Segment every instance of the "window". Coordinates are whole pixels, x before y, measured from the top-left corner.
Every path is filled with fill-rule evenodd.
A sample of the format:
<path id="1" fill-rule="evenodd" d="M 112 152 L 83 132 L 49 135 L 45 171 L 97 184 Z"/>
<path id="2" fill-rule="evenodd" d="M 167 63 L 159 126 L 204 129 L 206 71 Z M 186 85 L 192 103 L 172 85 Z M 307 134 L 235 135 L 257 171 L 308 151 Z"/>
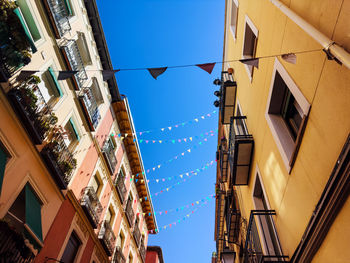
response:
<path id="1" fill-rule="evenodd" d="M 69 263 L 73 263 L 75 259 L 79 249 L 81 242 L 76 233 L 73 231 L 69 239 L 65 249 L 63 255 L 61 259 L 61 262 Z"/>
<path id="2" fill-rule="evenodd" d="M 116 246 L 120 248 L 121 252 L 123 249 L 123 248 L 125 240 L 125 236 L 122 230 L 121 229 L 119 236 L 118 235 Z"/>
<path id="3" fill-rule="evenodd" d="M 80 138 L 75 125 L 71 117 L 64 127 L 64 129 L 66 132 L 64 137 L 64 141 L 65 141 L 67 147 L 72 148 L 74 148 L 80 139 Z"/>
<path id="4" fill-rule="evenodd" d="M 36 248 L 41 247 L 40 243 L 41 243 L 43 239 L 42 234 L 41 211 L 42 203 L 29 183 L 27 183 L 14 202 L 10 208 L 5 216 L 5 220 L 9 221 L 12 226 L 19 232 L 24 234 L 25 236 Z"/>
<path id="5" fill-rule="evenodd" d="M 238 118 L 235 123 L 236 123 L 236 129 L 237 135 L 247 135 L 248 133 L 247 127 L 246 126 L 245 119 L 243 118 L 240 119 Z M 243 117 L 241 109 L 239 104 L 237 104 L 236 117 Z"/>
<path id="6" fill-rule="evenodd" d="M 84 33 L 80 32 L 78 32 L 78 38 L 76 42 L 78 46 L 82 59 L 83 63 L 85 66 L 93 64 L 92 63 L 91 58 L 88 47 L 86 39 Z"/>
<path id="7" fill-rule="evenodd" d="M 115 213 L 113 208 L 111 207 L 113 206 L 110 206 L 107 211 L 105 219 L 108 223 L 109 221 L 110 226 L 112 227 L 114 222 L 115 217 Z"/>
<path id="8" fill-rule="evenodd" d="M 8 161 L 11 157 L 11 156 L 8 152 L 0 140 L 0 196 L 1 194 L 2 185 L 4 177 L 4 176 L 6 165 Z"/>
<path id="9" fill-rule="evenodd" d="M 258 35 L 258 31 L 251 20 L 246 15 L 246 19 L 244 35 L 243 54 L 243 58 L 245 59 L 254 58 L 256 53 L 257 41 Z M 245 63 L 245 66 L 248 71 L 248 73 L 250 77 L 251 78 L 253 74 L 253 66 L 251 65 L 246 65 Z"/>
<path id="10" fill-rule="evenodd" d="M 45 101 L 48 105 L 53 106 L 58 102 L 59 98 L 63 96 L 63 92 L 52 67 L 49 67 L 48 70 L 41 74 L 41 81 L 38 85 L 40 91 Z"/>
<path id="11" fill-rule="evenodd" d="M 234 39 L 236 39 L 237 32 L 237 28 L 238 12 L 238 0 L 232 0 L 231 3 L 231 19 L 230 26 L 232 34 Z"/>
<path id="12" fill-rule="evenodd" d="M 133 256 L 131 252 L 130 253 L 128 259 L 128 263 L 133 263 Z"/>
<path id="13" fill-rule="evenodd" d="M 272 216 L 265 216 L 260 218 L 257 222 L 257 227 L 260 228 L 259 235 L 261 240 L 263 240 L 265 245 L 262 249 L 265 249 L 264 254 L 269 255 L 281 255 L 281 249 L 279 244 L 279 240 L 276 232 L 274 222 Z M 264 193 L 263 186 L 259 175 L 257 172 L 253 193 L 254 205 L 255 203 L 255 209 L 260 211 L 263 210 L 269 210 L 269 205 Z"/>
<path id="14" fill-rule="evenodd" d="M 98 172 L 93 176 L 93 177 L 91 181 L 91 183 L 90 183 L 93 188 L 95 192 L 97 197 L 99 198 L 100 195 L 103 187 L 103 183 L 100 176 Z"/>
<path id="15" fill-rule="evenodd" d="M 94 76 L 92 79 L 92 83 L 91 88 L 93 95 L 95 98 L 97 104 L 100 105 L 104 102 L 103 97 L 101 92 L 100 87 L 96 78 Z"/>
<path id="16" fill-rule="evenodd" d="M 114 150 L 115 152 L 117 148 L 117 143 L 115 139 L 113 134 L 111 134 L 108 139 L 107 143 L 109 148 Z"/>
<path id="17" fill-rule="evenodd" d="M 288 171 L 290 171 L 294 163 L 301 141 L 306 122 L 307 116 L 309 111 L 310 105 L 295 84 L 286 71 L 276 58 L 270 90 L 269 99 L 266 112 L 266 118 L 273 135 Z"/>

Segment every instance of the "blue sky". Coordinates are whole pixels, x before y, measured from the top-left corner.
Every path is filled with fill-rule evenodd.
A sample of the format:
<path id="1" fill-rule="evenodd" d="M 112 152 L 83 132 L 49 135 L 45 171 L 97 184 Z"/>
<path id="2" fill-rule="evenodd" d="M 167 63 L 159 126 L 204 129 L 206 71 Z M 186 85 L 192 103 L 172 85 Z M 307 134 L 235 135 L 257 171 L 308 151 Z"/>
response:
<path id="1" fill-rule="evenodd" d="M 201 119 L 197 123 L 192 119 L 211 113 L 216 109 L 213 105 L 215 87 L 212 83 L 215 78 L 220 76 L 221 64 L 217 64 L 211 75 L 196 67 L 169 69 L 155 81 L 147 71 L 120 71 L 116 75 L 120 92 L 128 97 L 135 125 L 137 131 L 152 130 L 158 131 L 143 135 L 138 139 L 153 140 L 166 140 L 193 137 L 193 142 L 152 144 L 141 143 L 140 146 L 146 170 L 163 163 L 161 168 L 147 175 L 149 179 L 170 177 L 202 167 L 208 162 L 215 160 L 217 136 L 209 136 L 206 143 L 200 135 L 216 129 L 218 124 L 218 114 L 209 118 Z M 212 0 L 123 0 L 97 0 L 101 18 L 114 68 L 156 67 L 205 63 L 222 60 L 224 17 L 224 1 Z M 214 211 L 215 203 L 213 199 L 192 214 L 190 208 L 156 216 L 159 229 L 190 214 L 192 216 L 170 228 L 163 229 L 156 235 L 151 235 L 148 245 L 157 245 L 162 247 L 165 263 L 193 263 L 211 262 L 211 252 L 215 251 L 214 232 Z M 164 211 L 180 207 L 202 199 L 214 193 L 216 164 L 206 170 L 191 178 L 169 191 L 152 198 L 155 211 Z M 178 175 L 178 179 L 159 183 L 152 181 L 148 184 L 152 194 L 177 183 L 181 179 Z M 162 132 L 160 128 L 171 126 L 191 120 L 192 124 Z M 191 152 L 169 164 L 168 160 L 194 146 Z M 202 145 L 197 144 L 202 140 Z"/>

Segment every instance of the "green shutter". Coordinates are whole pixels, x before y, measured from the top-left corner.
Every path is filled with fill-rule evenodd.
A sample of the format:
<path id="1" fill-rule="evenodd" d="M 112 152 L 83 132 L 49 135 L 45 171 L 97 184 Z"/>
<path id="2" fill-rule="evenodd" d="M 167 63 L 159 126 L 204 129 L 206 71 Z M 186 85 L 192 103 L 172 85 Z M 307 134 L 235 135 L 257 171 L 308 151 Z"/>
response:
<path id="1" fill-rule="evenodd" d="M 42 232 L 41 213 L 41 204 L 39 200 L 35 194 L 32 188 L 28 183 L 25 187 L 25 222 L 38 238 L 38 239 L 42 241 Z"/>
<path id="2" fill-rule="evenodd" d="M 72 9 L 70 4 L 69 0 L 64 0 L 65 5 L 67 10 L 69 14 L 69 15 L 73 15 Z"/>
<path id="3" fill-rule="evenodd" d="M 76 128 L 73 121 L 72 120 L 71 118 L 70 120 L 69 120 L 74 132 L 76 136 L 78 141 L 80 141 L 80 138 Z"/>
<path id="4" fill-rule="evenodd" d="M 1 194 L 2 185 L 3 181 L 4 175 L 7 159 L 7 155 L 5 151 L 3 150 L 1 146 L 0 147 L 0 196 Z"/>
<path id="5" fill-rule="evenodd" d="M 32 37 L 29 31 L 25 21 L 23 17 L 19 8 L 17 8 L 12 11 L 16 14 L 19 19 L 21 24 L 23 28 L 27 39 L 31 47 L 33 53 L 35 53 L 37 50 L 37 48 L 36 48 Z"/>
<path id="6" fill-rule="evenodd" d="M 63 95 L 60 85 L 58 82 L 58 81 L 55 74 L 54 73 L 52 68 L 50 67 L 49 66 L 48 70 L 53 81 L 55 85 L 55 87 L 58 92 L 60 97 L 64 96 Z"/>

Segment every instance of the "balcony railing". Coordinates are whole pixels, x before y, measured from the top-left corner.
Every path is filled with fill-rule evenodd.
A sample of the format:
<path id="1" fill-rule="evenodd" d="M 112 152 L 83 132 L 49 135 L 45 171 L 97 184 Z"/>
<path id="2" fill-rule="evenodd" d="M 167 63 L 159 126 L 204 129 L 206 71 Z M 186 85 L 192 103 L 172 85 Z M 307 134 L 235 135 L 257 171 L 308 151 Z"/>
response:
<path id="1" fill-rule="evenodd" d="M 126 187 L 124 183 L 124 179 L 126 179 L 121 175 L 123 174 L 119 174 L 117 177 L 116 183 L 115 186 L 117 190 L 119 196 L 122 204 L 124 204 L 126 193 L 127 192 Z"/>
<path id="2" fill-rule="evenodd" d="M 67 189 L 67 185 L 68 185 L 71 179 L 73 172 L 76 167 L 76 160 L 71 152 L 65 144 L 63 136 L 60 131 L 52 131 L 53 135 L 50 139 L 50 142 L 45 146 L 41 152 L 41 155 L 51 175 L 57 184 L 60 189 Z"/>
<path id="3" fill-rule="evenodd" d="M 69 16 L 70 16 L 68 11 L 64 0 L 44 0 L 43 2 L 49 16 L 50 21 L 54 30 L 55 36 L 58 39 L 62 37 L 65 33 L 71 30 L 71 26 L 69 20 Z"/>
<path id="4" fill-rule="evenodd" d="M 85 187 L 82 191 L 82 195 L 80 203 L 89 221 L 94 229 L 96 229 L 97 228 L 100 216 L 103 209 L 101 203 L 100 203 L 98 198 L 93 187 Z"/>
<path id="5" fill-rule="evenodd" d="M 221 182 L 227 182 L 228 172 L 228 147 L 226 138 L 222 138 L 221 141 L 221 145 L 219 146 L 220 150 L 219 154 L 220 166 L 221 178 Z"/>
<path id="6" fill-rule="evenodd" d="M 7 10 L 7 21 L 0 21 L 0 82 L 5 82 L 20 68 L 27 64 L 31 61 L 30 56 L 30 45 L 22 28 L 20 22 L 11 9 Z"/>
<path id="7" fill-rule="evenodd" d="M 219 190 L 217 190 L 216 193 L 216 199 L 217 197 L 216 204 L 216 244 L 217 254 L 220 258 L 221 253 L 223 250 L 225 243 L 224 225 L 225 215 L 225 208 L 226 200 L 225 195 L 226 195 L 225 191 Z"/>
<path id="8" fill-rule="evenodd" d="M 226 217 L 226 227 L 227 239 L 228 243 L 233 243 L 239 245 L 240 245 L 240 241 L 241 219 L 241 214 L 238 206 L 238 202 L 235 191 L 230 191 L 231 193 L 227 196 L 226 203 L 226 209 L 225 213 Z"/>
<path id="9" fill-rule="evenodd" d="M 140 247 L 139 249 L 141 257 L 143 261 L 144 262 L 145 262 L 146 256 L 146 248 L 144 243 L 144 239 L 142 238 Z"/>
<path id="10" fill-rule="evenodd" d="M 34 262 L 34 258 L 35 256 L 29 247 L 27 246 L 23 236 L 17 232 L 4 221 L 0 221 L 0 262 L 8 262 L 25 263 L 29 263 Z"/>
<path id="11" fill-rule="evenodd" d="M 226 72 L 228 71 L 223 71 L 221 74 L 221 80 L 217 79 L 214 83 L 218 85 L 220 85 L 220 91 L 218 95 L 219 97 L 220 95 L 220 102 L 219 106 L 221 117 L 221 122 L 223 125 L 226 124 L 230 124 L 230 118 L 234 115 L 236 96 L 236 91 L 237 85 L 233 78 L 233 74 Z"/>
<path id="12" fill-rule="evenodd" d="M 117 163 L 117 161 L 114 150 L 112 146 L 109 142 L 108 140 L 107 140 L 102 150 L 102 153 L 108 165 L 109 171 L 110 169 L 111 174 L 115 174 L 114 173 Z"/>
<path id="13" fill-rule="evenodd" d="M 121 248 L 117 246 L 112 260 L 112 263 L 126 263 L 126 260 L 122 252 Z"/>
<path id="14" fill-rule="evenodd" d="M 236 122 L 241 119 L 246 117 L 242 116 L 237 117 L 232 117 L 230 126 L 229 149 L 229 161 L 231 172 L 232 177 L 230 183 L 234 185 L 248 185 L 249 179 L 250 170 L 254 145 L 254 140 L 252 135 L 244 133 L 238 131 Z"/>
<path id="15" fill-rule="evenodd" d="M 76 89 L 78 90 L 82 88 L 84 83 L 88 78 L 87 74 L 86 73 L 83 61 L 77 44 L 75 40 L 69 40 L 62 48 L 63 54 L 68 66 L 69 70 L 76 71 L 78 72 L 74 75 L 73 82 L 74 84 Z"/>
<path id="16" fill-rule="evenodd" d="M 251 212 L 248 226 L 246 239 L 244 249 L 244 258 L 243 262 L 246 263 L 279 262 L 287 262 L 288 256 L 283 255 L 277 235 L 274 223 L 272 216 L 276 214 L 274 210 L 253 210 Z"/>
<path id="17" fill-rule="evenodd" d="M 49 106 L 46 103 L 43 96 L 40 91 L 40 90 L 35 82 L 35 78 L 32 77 L 27 81 L 23 83 L 19 88 L 13 89 L 8 92 L 8 96 L 11 103 L 14 109 L 18 115 L 34 144 L 40 145 L 49 132 L 51 126 L 57 122 L 57 119 L 51 111 Z"/>
<path id="18" fill-rule="evenodd" d="M 92 92 L 90 88 L 85 88 L 84 91 L 83 95 L 79 97 L 79 100 L 88 123 L 89 127 L 91 131 L 95 131 L 96 128 L 101 118 L 101 117 L 95 97 Z"/>
<path id="19" fill-rule="evenodd" d="M 132 206 L 132 200 L 130 199 L 129 198 L 126 206 L 125 214 L 126 212 L 127 219 L 129 223 L 130 227 L 132 227 L 134 223 L 134 216 L 135 216 Z"/>
<path id="20" fill-rule="evenodd" d="M 113 253 L 115 243 L 115 239 L 116 239 L 109 222 L 108 221 L 104 221 L 103 223 L 100 231 L 98 237 L 100 241 L 108 256 L 111 256 Z"/>
<path id="21" fill-rule="evenodd" d="M 139 247 L 140 246 L 141 236 L 140 230 L 137 223 L 136 225 L 135 223 L 135 225 L 134 229 L 133 234 L 137 247 Z"/>

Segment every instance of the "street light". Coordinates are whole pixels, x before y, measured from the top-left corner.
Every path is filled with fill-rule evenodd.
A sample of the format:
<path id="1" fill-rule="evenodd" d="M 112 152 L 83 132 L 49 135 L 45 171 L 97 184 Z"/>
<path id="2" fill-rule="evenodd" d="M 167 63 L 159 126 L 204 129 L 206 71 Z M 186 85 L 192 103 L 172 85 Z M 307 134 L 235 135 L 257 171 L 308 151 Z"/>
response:
<path id="1" fill-rule="evenodd" d="M 225 250 L 221 253 L 221 262 L 224 263 L 234 263 L 236 254 L 235 252 L 227 249 L 223 249 Z"/>

